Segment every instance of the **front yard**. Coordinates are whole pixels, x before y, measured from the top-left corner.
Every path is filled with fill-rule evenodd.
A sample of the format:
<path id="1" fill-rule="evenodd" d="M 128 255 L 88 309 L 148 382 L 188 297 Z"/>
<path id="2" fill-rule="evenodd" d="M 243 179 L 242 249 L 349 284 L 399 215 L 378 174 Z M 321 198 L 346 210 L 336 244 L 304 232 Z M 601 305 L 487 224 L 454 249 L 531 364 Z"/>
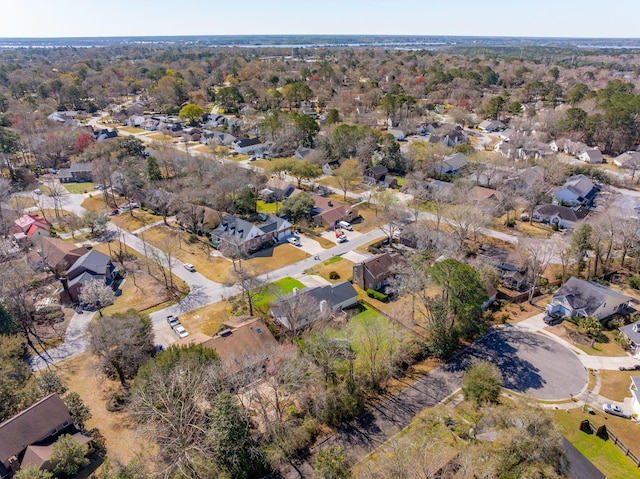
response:
<path id="1" fill-rule="evenodd" d="M 305 273 L 311 275 L 316 274 L 332 283 L 335 283 L 345 281 L 349 281 L 352 277 L 354 263 L 340 256 L 336 256 L 305 271 Z M 329 275 L 333 272 L 337 273 L 338 277 L 332 279 Z"/>
<path id="2" fill-rule="evenodd" d="M 71 194 L 82 194 L 92 192 L 94 189 L 94 184 L 91 182 L 84 182 L 82 183 L 62 183 L 65 189 Z"/>

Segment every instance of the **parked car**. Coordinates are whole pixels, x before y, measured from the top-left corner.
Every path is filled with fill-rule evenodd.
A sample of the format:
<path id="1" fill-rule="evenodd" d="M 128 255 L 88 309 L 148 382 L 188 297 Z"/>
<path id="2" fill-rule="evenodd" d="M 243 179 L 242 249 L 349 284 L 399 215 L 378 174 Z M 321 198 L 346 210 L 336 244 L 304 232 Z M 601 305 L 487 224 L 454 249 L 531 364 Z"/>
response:
<path id="1" fill-rule="evenodd" d="M 187 263 L 185 263 L 184 266 L 184 268 L 191 272 L 195 272 L 195 268 L 193 264 Z"/>
<path id="2" fill-rule="evenodd" d="M 180 324 L 178 318 L 172 315 L 168 315 L 167 317 L 167 321 L 172 328 Z"/>
<path id="3" fill-rule="evenodd" d="M 337 224 L 338 227 L 345 229 L 349 231 L 353 231 L 352 227 L 350 223 L 345 221 L 339 221 Z"/>
<path id="4" fill-rule="evenodd" d="M 619 370 L 622 371 L 635 371 L 640 370 L 640 364 L 635 364 L 637 365 L 627 366 L 623 366 L 619 367 Z"/>
<path id="5" fill-rule="evenodd" d="M 348 241 L 347 235 L 343 233 L 342 235 L 338 236 L 337 241 L 338 243 L 342 243 Z"/>
<path id="6" fill-rule="evenodd" d="M 544 323 L 551 326 L 556 325 L 562 323 L 563 319 L 563 317 L 561 316 L 547 315 L 543 318 Z"/>
<path id="7" fill-rule="evenodd" d="M 610 404 L 606 403 L 608 404 L 603 404 L 603 410 L 605 413 L 625 418 L 630 418 L 631 416 L 628 412 L 624 410 L 617 405 L 613 404 Z"/>
<path id="8" fill-rule="evenodd" d="M 118 209 L 116 209 L 112 210 L 109 214 L 110 216 L 114 216 L 119 214 L 122 212 Z"/>
<path id="9" fill-rule="evenodd" d="M 291 237 L 286 241 L 292 245 L 297 246 L 301 246 L 301 243 L 299 238 L 295 237 Z"/>
<path id="10" fill-rule="evenodd" d="M 175 332 L 180 338 L 184 338 L 188 336 L 189 336 L 189 334 L 182 325 L 178 324 L 173 328 Z"/>

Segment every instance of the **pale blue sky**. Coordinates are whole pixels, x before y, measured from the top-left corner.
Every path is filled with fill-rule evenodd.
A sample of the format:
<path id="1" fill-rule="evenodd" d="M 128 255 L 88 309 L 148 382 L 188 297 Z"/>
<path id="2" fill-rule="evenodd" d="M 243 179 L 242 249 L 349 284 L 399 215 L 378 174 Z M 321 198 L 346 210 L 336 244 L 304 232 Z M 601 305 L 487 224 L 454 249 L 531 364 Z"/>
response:
<path id="1" fill-rule="evenodd" d="M 640 0 L 618 0 L 606 2 L 599 0 L 365 0 L 151 0 L 0 0 L 0 37 L 137 36 L 160 35 L 297 34 L 398 34 L 435 35 L 597 37 L 640 37 Z"/>

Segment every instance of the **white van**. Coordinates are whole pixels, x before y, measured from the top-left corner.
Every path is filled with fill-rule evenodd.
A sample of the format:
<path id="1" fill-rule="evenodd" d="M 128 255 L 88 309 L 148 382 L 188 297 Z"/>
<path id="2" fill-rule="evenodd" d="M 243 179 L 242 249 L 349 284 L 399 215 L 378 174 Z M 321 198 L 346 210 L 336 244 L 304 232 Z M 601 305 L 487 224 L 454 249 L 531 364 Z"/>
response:
<path id="1" fill-rule="evenodd" d="M 345 229 L 349 231 L 353 231 L 351 224 L 345 221 L 339 221 L 337 224 L 338 227 Z"/>

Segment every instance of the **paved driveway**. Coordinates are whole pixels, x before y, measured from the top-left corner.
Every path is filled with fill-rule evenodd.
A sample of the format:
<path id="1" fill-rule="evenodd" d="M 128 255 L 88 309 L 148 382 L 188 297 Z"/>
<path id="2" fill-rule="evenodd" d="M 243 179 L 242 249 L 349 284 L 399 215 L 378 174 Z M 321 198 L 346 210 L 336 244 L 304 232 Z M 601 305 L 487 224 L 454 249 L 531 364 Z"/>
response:
<path id="1" fill-rule="evenodd" d="M 467 369 L 472 363 L 481 360 L 486 360 L 498 366 L 502 372 L 506 388 L 542 400 L 558 400 L 567 399 L 578 394 L 588 382 L 588 376 L 586 370 L 576 355 L 562 345 L 540 334 L 511 330 L 503 330 L 487 336 L 466 350 L 450 366 L 450 370 L 453 372 Z"/>

